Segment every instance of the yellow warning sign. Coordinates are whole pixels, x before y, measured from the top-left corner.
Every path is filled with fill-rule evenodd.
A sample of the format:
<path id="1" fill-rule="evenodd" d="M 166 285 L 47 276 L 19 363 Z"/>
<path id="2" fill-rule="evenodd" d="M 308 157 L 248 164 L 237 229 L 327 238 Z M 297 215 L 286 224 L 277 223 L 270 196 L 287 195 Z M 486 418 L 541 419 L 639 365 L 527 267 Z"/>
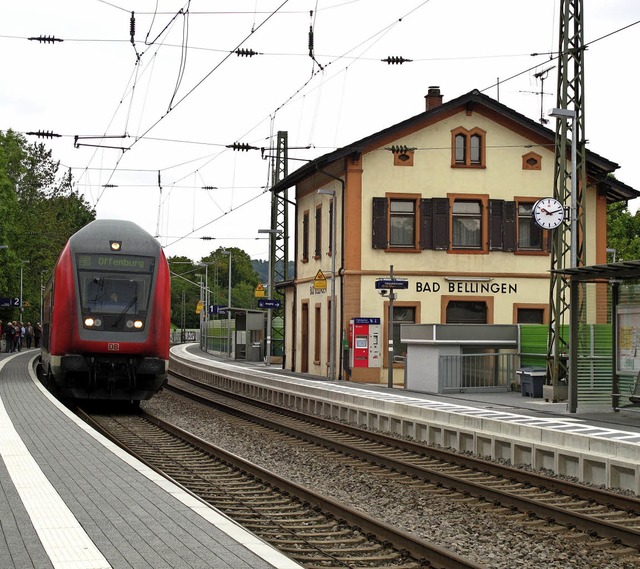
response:
<path id="1" fill-rule="evenodd" d="M 318 271 L 314 279 L 314 289 L 318 290 L 321 289 L 326 289 L 327 285 L 326 277 L 325 276 L 321 270 L 318 270 Z"/>
<path id="2" fill-rule="evenodd" d="M 196 307 L 196 314 L 200 314 L 203 308 L 203 301 L 201 300 L 199 300 Z"/>
<path id="3" fill-rule="evenodd" d="M 265 291 L 264 286 L 260 283 L 259 282 L 255 289 L 254 293 L 256 298 L 261 298 L 265 296 Z"/>

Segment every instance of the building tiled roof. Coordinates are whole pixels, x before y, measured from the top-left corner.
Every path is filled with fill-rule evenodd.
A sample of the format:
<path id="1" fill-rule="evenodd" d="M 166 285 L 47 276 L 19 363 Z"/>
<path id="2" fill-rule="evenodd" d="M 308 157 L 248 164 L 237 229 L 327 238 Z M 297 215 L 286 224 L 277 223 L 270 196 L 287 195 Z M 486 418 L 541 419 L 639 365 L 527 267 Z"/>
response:
<path id="1" fill-rule="evenodd" d="M 553 145 L 556 132 L 512 109 L 475 89 L 468 93 L 356 141 L 316 158 L 290 174 L 273 186 L 272 191 L 278 193 L 297 184 L 340 160 L 352 155 L 358 155 L 381 144 L 396 134 L 400 136 L 413 129 L 418 131 L 426 121 L 438 120 L 439 116 L 445 117 L 450 115 L 452 111 L 458 108 L 481 106 L 500 115 L 512 123 L 530 132 L 532 137 L 546 139 Z M 613 178 L 611 174 L 618 169 L 619 165 L 587 149 L 587 174 L 590 179 L 598 184 L 599 188 L 606 192 L 608 202 L 624 201 L 640 197 L 639 191 Z"/>

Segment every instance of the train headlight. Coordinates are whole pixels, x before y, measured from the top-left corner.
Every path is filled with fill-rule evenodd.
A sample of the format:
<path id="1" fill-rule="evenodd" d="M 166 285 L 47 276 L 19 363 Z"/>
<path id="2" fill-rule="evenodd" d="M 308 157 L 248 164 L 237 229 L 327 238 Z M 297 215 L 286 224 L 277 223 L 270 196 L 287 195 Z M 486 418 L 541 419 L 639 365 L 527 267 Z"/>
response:
<path id="1" fill-rule="evenodd" d="M 102 322 L 100 318 L 94 318 L 89 316 L 85 318 L 84 323 L 85 327 L 90 328 L 97 328 L 101 326 Z"/>
<path id="2" fill-rule="evenodd" d="M 134 328 L 139 330 L 143 328 L 145 323 L 141 320 L 129 320 L 127 321 L 126 322 L 126 327 L 129 328 Z"/>

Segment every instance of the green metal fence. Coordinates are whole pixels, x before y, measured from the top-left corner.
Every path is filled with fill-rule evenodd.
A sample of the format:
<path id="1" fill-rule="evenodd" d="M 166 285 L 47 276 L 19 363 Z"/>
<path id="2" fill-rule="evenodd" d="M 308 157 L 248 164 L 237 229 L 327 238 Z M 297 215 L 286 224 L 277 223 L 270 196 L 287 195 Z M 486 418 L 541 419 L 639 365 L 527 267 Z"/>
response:
<path id="1" fill-rule="evenodd" d="M 613 362 L 612 329 L 611 324 L 583 324 L 579 327 L 578 342 L 578 360 L 577 364 L 578 400 L 579 406 L 594 405 L 608 405 L 612 404 L 613 376 Z M 520 343 L 521 367 L 531 366 L 542 367 L 546 366 L 546 346 L 548 331 L 548 327 L 544 325 L 521 325 L 520 330 Z M 623 376 L 618 379 L 622 405 L 630 404 L 628 398 L 635 383 L 635 376 Z M 569 338 L 568 331 L 562 330 L 560 336 Z"/>

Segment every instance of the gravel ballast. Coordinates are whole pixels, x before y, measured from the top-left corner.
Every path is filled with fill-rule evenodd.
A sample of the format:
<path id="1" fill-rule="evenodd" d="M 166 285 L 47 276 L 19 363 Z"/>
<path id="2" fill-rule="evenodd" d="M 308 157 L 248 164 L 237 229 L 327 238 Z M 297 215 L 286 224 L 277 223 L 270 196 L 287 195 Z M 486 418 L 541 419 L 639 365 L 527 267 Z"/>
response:
<path id="1" fill-rule="evenodd" d="M 393 475 L 386 476 L 374 475 L 361 466 L 340 464 L 329 459 L 319 450 L 294 440 L 284 441 L 282 436 L 273 436 L 259 426 L 236 421 L 189 400 L 164 391 L 141 405 L 144 409 L 200 437 L 243 457 L 292 481 L 360 509 L 377 518 L 449 549 L 460 555 L 497 569 L 529 568 L 552 569 L 627 569 L 640 568 L 640 554 L 620 556 L 602 551 L 594 545 L 600 541 L 561 528 L 549 526 L 544 522 L 523 524 L 505 515 L 483 510 L 475 501 L 455 499 L 445 492 L 435 493 L 395 480 Z"/>

